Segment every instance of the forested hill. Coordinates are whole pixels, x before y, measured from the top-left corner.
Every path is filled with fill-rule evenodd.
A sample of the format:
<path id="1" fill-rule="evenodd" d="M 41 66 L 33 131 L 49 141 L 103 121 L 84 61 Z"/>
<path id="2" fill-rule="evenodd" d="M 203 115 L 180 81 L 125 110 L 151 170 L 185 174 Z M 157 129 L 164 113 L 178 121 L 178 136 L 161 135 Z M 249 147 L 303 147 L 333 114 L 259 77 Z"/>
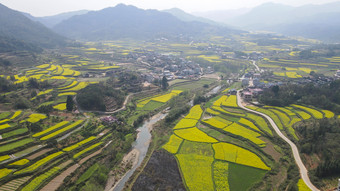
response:
<path id="1" fill-rule="evenodd" d="M 55 33 L 41 24 L 33 21 L 24 16 L 23 14 L 17 11 L 10 9 L 4 5 L 0 4 L 0 51 L 28 50 L 39 50 L 40 47 L 47 48 L 51 48 L 65 44 L 65 38 Z"/>
<path id="2" fill-rule="evenodd" d="M 144 10 L 136 7 L 120 4 L 115 7 L 108 8 L 98 11 L 92 11 L 86 14 L 73 17 L 60 23 L 53 28 L 55 31 L 70 38 L 88 40 L 110 40 L 122 38 L 130 38 L 141 39 L 159 37 L 167 37 L 183 35 L 196 36 L 207 34 L 214 35 L 212 34 L 226 35 L 233 33 L 237 33 L 238 31 L 227 28 L 218 27 L 199 22 L 185 22 L 180 20 L 171 14 L 154 10 Z"/>

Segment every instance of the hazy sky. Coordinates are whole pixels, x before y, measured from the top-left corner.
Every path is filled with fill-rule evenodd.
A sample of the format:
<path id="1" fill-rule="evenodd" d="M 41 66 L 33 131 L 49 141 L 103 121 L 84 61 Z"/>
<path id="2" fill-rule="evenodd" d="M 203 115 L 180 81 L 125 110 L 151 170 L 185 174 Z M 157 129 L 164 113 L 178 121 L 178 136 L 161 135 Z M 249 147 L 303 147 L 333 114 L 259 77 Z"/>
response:
<path id="1" fill-rule="evenodd" d="M 298 6 L 306 4 L 321 4 L 330 2 L 339 1 L 340 0 L 124 0 L 126 1 L 120 0 L 0 0 L 0 4 L 1 3 L 13 9 L 20 11 L 29 13 L 35 16 L 43 16 L 54 15 L 59 13 L 72 11 L 85 9 L 90 10 L 98 10 L 121 3 L 134 5 L 140 8 L 149 9 L 166 9 L 176 7 L 184 10 L 188 12 L 198 12 L 214 10 L 220 10 L 235 9 L 247 7 L 253 7 L 261 4 L 267 2 L 274 2 Z"/>

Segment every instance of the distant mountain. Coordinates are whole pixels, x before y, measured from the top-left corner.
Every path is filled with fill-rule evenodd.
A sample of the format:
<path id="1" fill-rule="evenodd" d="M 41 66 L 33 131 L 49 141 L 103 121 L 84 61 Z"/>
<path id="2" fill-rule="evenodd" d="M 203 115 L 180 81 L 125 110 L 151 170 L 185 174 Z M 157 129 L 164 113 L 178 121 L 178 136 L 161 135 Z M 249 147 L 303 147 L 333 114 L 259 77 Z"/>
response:
<path id="1" fill-rule="evenodd" d="M 35 17 L 27 13 L 25 13 L 23 14 L 32 20 L 35 21 L 37 21 L 43 24 L 49 28 L 53 28 L 54 26 L 58 24 L 64 20 L 66 20 L 76 15 L 81 15 L 85 14 L 89 12 L 88 10 L 79 10 L 81 11 L 77 11 L 71 12 L 63 13 L 56 15 L 52 16 L 40 17 Z"/>
<path id="2" fill-rule="evenodd" d="M 55 33 L 41 24 L 33 21 L 29 19 L 17 11 L 12 10 L 1 4 L 0 5 L 0 49 L 8 51 L 25 49 L 26 46 L 30 50 L 36 49 L 38 51 L 39 47 L 50 48 L 65 44 L 65 38 Z"/>
<path id="3" fill-rule="evenodd" d="M 172 9 L 163 10 L 163 12 L 166 12 L 171 14 L 181 20 L 186 22 L 190 22 L 194 21 L 201 22 L 214 25 L 223 25 L 221 24 L 216 22 L 209 19 L 204 18 L 202 17 L 198 17 L 191 14 L 187 13 L 184 11 L 180 9 L 176 8 L 172 8 Z"/>
<path id="4" fill-rule="evenodd" d="M 162 12 L 155 10 L 144 10 L 133 6 L 129 6 L 122 4 L 120 4 L 115 7 L 108 8 L 98 11 L 92 11 L 83 15 L 74 16 L 69 19 L 62 22 L 53 28 L 55 31 L 70 38 L 85 40 L 110 40 L 122 38 L 136 38 L 140 39 L 160 37 L 174 37 L 181 34 L 184 35 L 197 36 L 204 35 L 209 33 L 212 34 L 227 35 L 233 32 L 239 32 L 225 27 L 219 27 L 200 22 L 185 22 L 168 13 Z"/>
<path id="5" fill-rule="evenodd" d="M 241 8 L 243 9 L 225 10 L 219 10 L 203 12 L 197 12 L 191 13 L 194 15 L 200 17 L 206 18 L 213 21 L 220 23 L 228 23 L 226 22 L 234 18 L 245 14 L 251 10 L 250 8 Z"/>
<path id="6" fill-rule="evenodd" d="M 340 12 L 340 2 L 337 2 L 320 5 L 307 5 L 299 7 L 293 7 L 281 4 L 267 3 L 254 8 L 246 14 L 236 17 L 225 22 L 229 24 L 247 30 L 264 30 L 276 32 L 288 35 L 301 36 L 309 38 L 314 38 L 326 41 L 335 42 L 333 41 L 340 42 L 340 35 L 338 34 L 340 30 L 339 20 Z"/>

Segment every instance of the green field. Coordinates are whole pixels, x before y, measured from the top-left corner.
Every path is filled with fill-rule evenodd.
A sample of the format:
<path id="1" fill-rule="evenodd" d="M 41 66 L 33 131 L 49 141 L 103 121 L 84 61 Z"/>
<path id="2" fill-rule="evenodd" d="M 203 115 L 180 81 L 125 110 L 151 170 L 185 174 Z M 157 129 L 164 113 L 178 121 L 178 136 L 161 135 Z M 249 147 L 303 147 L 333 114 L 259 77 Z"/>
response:
<path id="1" fill-rule="evenodd" d="M 26 139 L 22 139 L 18 141 L 10 143 L 3 145 L 0 146 L 0 153 L 2 152 L 6 152 L 10 151 L 19 147 L 21 147 L 34 141 L 36 141 L 32 138 L 24 138 Z"/>
<path id="2" fill-rule="evenodd" d="M 266 172 L 266 171 L 259 169 L 254 168 L 240 165 L 232 163 L 229 163 L 229 180 L 230 190 L 235 191 L 244 191 L 249 189 L 252 185 L 256 183 L 262 179 Z"/>

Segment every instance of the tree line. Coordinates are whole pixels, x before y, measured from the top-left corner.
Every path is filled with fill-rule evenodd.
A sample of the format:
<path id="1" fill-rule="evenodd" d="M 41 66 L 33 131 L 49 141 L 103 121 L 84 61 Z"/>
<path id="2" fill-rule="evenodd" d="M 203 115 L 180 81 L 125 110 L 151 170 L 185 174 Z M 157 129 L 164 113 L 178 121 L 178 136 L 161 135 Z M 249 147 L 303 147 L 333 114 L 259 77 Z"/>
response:
<path id="1" fill-rule="evenodd" d="M 291 104 L 302 104 L 311 105 L 316 107 L 325 109 L 330 110 L 337 113 L 340 113 L 340 80 L 337 80 L 330 83 L 320 86 L 315 85 L 312 83 L 302 85 L 296 84 L 289 84 L 281 86 L 273 86 L 272 88 L 266 89 L 263 93 L 259 98 L 260 103 L 267 105 L 276 106 L 281 106 L 279 107 L 287 106 Z"/>

